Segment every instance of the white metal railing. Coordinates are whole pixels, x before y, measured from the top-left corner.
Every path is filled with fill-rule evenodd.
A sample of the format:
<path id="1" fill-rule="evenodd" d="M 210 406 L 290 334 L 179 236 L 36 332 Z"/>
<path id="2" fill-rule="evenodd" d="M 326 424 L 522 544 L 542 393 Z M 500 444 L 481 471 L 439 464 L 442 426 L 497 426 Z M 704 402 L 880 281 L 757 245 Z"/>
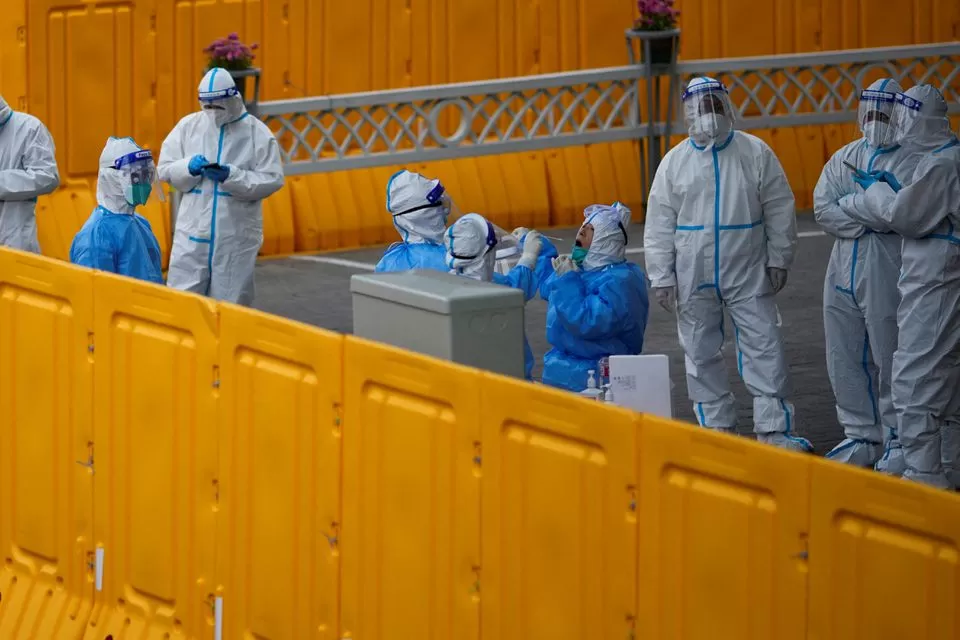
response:
<path id="1" fill-rule="evenodd" d="M 647 123 L 641 111 L 641 86 L 649 80 L 642 64 L 546 75 L 260 103 L 257 113 L 278 136 L 286 172 L 291 175 L 623 140 L 683 133 L 682 120 L 674 114 L 665 122 Z M 906 87 L 919 83 L 933 83 L 943 91 L 953 113 L 960 113 L 960 42 L 924 45 L 746 58 L 688 61 L 653 72 L 659 83 L 674 81 L 667 91 L 677 91 L 692 76 L 709 75 L 725 82 L 740 116 L 739 128 L 752 129 L 855 122 L 860 88 L 880 76 L 894 77 Z"/>

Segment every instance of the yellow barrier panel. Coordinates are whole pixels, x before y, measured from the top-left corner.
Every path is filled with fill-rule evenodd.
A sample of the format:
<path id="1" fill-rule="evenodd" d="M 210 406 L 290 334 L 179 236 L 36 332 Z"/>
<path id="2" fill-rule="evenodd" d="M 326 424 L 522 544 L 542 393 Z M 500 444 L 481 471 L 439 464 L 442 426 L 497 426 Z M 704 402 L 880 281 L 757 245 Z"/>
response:
<path id="1" fill-rule="evenodd" d="M 89 463 L 93 438 L 91 403 L 93 384 L 93 361 L 87 345 L 93 326 L 92 273 L 31 254 L 2 250 L 0 254 L 0 426 L 0 638 L 79 638 L 92 607 L 93 586 L 87 574 L 88 551 L 92 550 L 93 473 Z"/>
<path id="2" fill-rule="evenodd" d="M 272 640 L 337 639 L 339 605 L 340 441 L 340 412 L 342 401 L 343 336 L 238 307 L 221 304 L 220 358 L 221 384 L 219 439 L 220 453 L 217 573 L 224 600 L 224 633 L 227 638 L 268 638 Z"/>
<path id="3" fill-rule="evenodd" d="M 203 298 L 97 271 L 94 277 L 96 357 L 95 378 L 95 541 L 104 551 L 103 590 L 98 595 L 86 639 L 101 640 L 109 635 L 160 640 L 179 633 L 191 637 L 208 636 L 214 559 L 217 457 L 218 443 L 216 401 L 217 311 L 214 303 Z"/>
<path id="4" fill-rule="evenodd" d="M 36 210 L 36 215 L 39 244 L 44 255 L 66 261 L 69 260 L 69 251 L 74 237 L 97 205 L 92 191 L 87 186 L 71 186 L 57 191 L 52 194 L 39 198 Z"/>
<path id="5" fill-rule="evenodd" d="M 635 613 L 636 551 L 635 484 L 636 427 L 633 413 L 584 400 L 571 394 L 485 373 L 481 386 L 482 426 L 481 609 L 483 638 L 492 640 L 631 638 Z"/>
<path id="6" fill-rule="evenodd" d="M 903 638 L 960 640 L 960 500 L 957 496 L 659 418 L 642 416 L 566 394 L 140 282 L 77 268 L 41 257 L 0 248 L 0 595 L 0 638 L 158 640 L 210 638 L 220 610 L 224 639 L 552 638 L 816 639 Z"/>
<path id="7" fill-rule="evenodd" d="M 935 640 L 960 637 L 960 500 L 929 488 L 815 459 L 812 463 L 812 518 L 810 536 L 810 637 L 820 640 L 898 640 Z"/>
<path id="8" fill-rule="evenodd" d="M 478 635 L 479 523 L 479 469 L 474 461 L 479 449 L 480 394 L 481 372 L 348 336 L 345 347 L 345 407 L 343 467 L 342 585 L 341 636 L 367 640 L 426 638 L 476 639 Z"/>
<path id="9" fill-rule="evenodd" d="M 639 559 L 637 638 L 682 638 L 686 640 L 799 639 L 806 638 L 806 543 L 809 530 L 810 484 L 809 460 L 799 454 L 788 453 L 747 440 L 644 415 L 639 443 L 638 519 Z"/>

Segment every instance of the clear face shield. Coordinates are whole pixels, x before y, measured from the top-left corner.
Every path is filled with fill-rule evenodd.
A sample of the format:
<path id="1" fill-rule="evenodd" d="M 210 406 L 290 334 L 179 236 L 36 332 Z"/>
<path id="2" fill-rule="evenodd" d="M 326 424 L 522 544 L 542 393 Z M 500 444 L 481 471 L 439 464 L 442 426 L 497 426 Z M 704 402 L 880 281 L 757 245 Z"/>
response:
<path id="1" fill-rule="evenodd" d="M 907 141 L 921 145 L 931 144 L 938 144 L 937 139 L 949 135 L 951 130 L 950 123 L 946 115 L 946 104 L 938 91 L 934 90 L 924 95 L 923 101 L 901 92 L 896 95 L 891 123 L 895 144 L 903 144 Z"/>
<path id="2" fill-rule="evenodd" d="M 873 148 L 885 148 L 895 144 L 895 131 L 892 120 L 896 96 L 897 94 L 885 91 L 867 89 L 861 92 L 858 110 L 858 123 L 865 138 Z"/>
<path id="3" fill-rule="evenodd" d="M 199 92 L 199 106 L 208 117 L 212 118 L 217 126 L 222 126 L 239 118 L 243 114 L 244 106 L 239 91 L 236 87 L 230 87 L 226 89 L 215 91 Z"/>
<path id="4" fill-rule="evenodd" d="M 165 202 L 165 198 L 162 188 L 158 183 L 156 167 L 150 150 L 144 149 L 123 156 L 115 160 L 113 168 L 120 173 L 125 200 L 132 206 L 142 206 L 151 201 L 151 197 L 160 202 Z"/>
<path id="5" fill-rule="evenodd" d="M 722 143 L 727 139 L 733 128 L 735 116 L 726 88 L 718 81 L 708 81 L 688 88 L 683 93 L 681 99 L 683 104 L 684 116 L 690 138 L 701 147 L 713 143 Z"/>

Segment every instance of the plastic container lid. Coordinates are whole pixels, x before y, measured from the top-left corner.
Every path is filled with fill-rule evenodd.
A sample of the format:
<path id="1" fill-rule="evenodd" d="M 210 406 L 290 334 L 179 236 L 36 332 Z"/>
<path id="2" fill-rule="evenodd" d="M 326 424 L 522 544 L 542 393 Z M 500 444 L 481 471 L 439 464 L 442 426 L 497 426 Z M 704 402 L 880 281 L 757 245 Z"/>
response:
<path id="1" fill-rule="evenodd" d="M 465 312 L 511 308 L 522 308 L 524 304 L 523 293 L 518 289 L 431 270 L 415 270 L 403 272 L 360 274 L 352 276 L 350 288 L 352 293 L 442 314 L 449 315 Z"/>

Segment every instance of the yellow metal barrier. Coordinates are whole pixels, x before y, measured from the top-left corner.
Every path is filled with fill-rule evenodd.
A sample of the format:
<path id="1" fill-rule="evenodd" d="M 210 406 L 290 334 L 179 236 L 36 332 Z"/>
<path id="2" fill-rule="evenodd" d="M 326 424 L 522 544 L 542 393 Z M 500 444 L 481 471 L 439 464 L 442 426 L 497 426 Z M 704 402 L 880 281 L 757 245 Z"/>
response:
<path id="1" fill-rule="evenodd" d="M 0 638 L 80 638 L 92 607 L 94 573 L 87 567 L 93 560 L 94 474 L 92 469 L 94 361 L 91 339 L 94 323 L 93 273 L 49 259 L 0 249 L 0 473 Z"/>
<path id="2" fill-rule="evenodd" d="M 575 396 L 152 285 L 74 267 L 55 260 L 0 248 L 0 639 L 211 638 L 217 623 L 226 640 L 466 638 L 503 639 L 683 638 L 692 640 L 897 638 L 960 640 L 960 497 L 682 424 L 592 403 Z"/>
<path id="3" fill-rule="evenodd" d="M 481 522 L 481 625 L 484 639 L 519 640 L 529 638 L 574 639 L 631 637 L 634 621 L 637 540 L 636 495 L 636 413 L 584 401 L 573 394 L 484 374 L 480 388 L 482 413 Z"/>
<path id="4" fill-rule="evenodd" d="M 481 383 L 481 372 L 348 336 L 345 347 L 345 413 L 343 455 L 343 521 L 341 546 L 343 555 L 342 636 L 375 640 L 415 638 L 476 638 L 478 634 L 480 552 L 479 548 L 480 480 L 476 464 L 483 411 L 478 390 Z"/>
<path id="5" fill-rule="evenodd" d="M 94 276 L 94 515 L 96 548 L 103 549 L 103 580 L 87 635 L 90 639 L 127 634 L 160 639 L 160 632 L 200 636 L 210 612 L 203 610 L 214 571 L 216 487 L 218 472 L 217 392 L 213 383 L 218 354 L 218 310 L 213 301 L 97 271 Z"/>
<path id="6" fill-rule="evenodd" d="M 223 303 L 220 307 L 219 376 L 219 414 L 217 425 L 220 471 L 215 488 L 218 494 L 217 593 L 225 601 L 225 638 L 265 638 L 288 640 L 314 637 L 337 638 L 340 570 L 339 546 L 343 376 L 343 336 Z"/>

